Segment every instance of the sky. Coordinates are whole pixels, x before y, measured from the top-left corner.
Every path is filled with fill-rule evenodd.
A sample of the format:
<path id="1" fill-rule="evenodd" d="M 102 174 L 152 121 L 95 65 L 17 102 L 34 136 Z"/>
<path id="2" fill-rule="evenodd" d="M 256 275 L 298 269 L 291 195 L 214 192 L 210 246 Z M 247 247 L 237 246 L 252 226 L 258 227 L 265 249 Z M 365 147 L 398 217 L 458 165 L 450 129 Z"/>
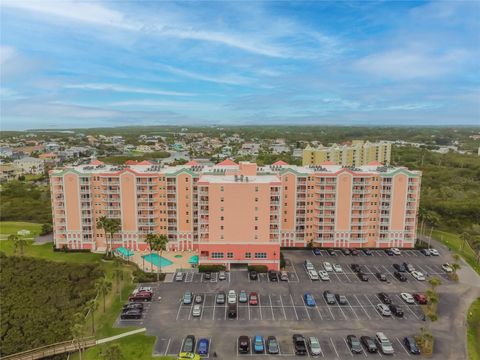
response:
<path id="1" fill-rule="evenodd" d="M 1 80 L 1 130 L 10 130 L 124 126 L 129 125 L 252 125 L 262 124 L 299 125 L 480 125 L 480 1 L 332 1 L 232 1 L 198 2 L 140 1 L 0 0 L 1 20 L 0 68 Z"/>

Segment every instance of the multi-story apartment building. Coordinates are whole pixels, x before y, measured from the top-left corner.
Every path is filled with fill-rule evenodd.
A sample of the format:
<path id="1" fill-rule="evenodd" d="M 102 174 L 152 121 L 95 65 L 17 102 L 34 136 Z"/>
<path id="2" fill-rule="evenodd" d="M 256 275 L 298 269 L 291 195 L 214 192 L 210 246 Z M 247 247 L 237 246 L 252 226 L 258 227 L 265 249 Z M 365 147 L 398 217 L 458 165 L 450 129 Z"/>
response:
<path id="1" fill-rule="evenodd" d="M 363 166 L 375 161 L 385 164 L 389 164 L 391 159 L 391 143 L 389 142 L 382 141 L 375 143 L 365 142 L 361 140 L 353 140 L 351 145 L 340 145 L 334 144 L 329 147 L 325 147 L 321 146 L 317 148 L 312 148 L 311 146 L 307 146 L 303 151 L 303 166 L 315 165 L 319 165 L 325 162 L 330 161 L 336 164 L 344 166 Z"/>
<path id="2" fill-rule="evenodd" d="M 101 216 L 121 219 L 121 231 L 114 236 L 113 247 L 123 246 L 133 250 L 146 250 L 145 236 L 150 232 L 168 236 L 170 250 L 192 250 L 198 252 L 200 263 L 241 264 L 263 264 L 276 269 L 279 265 L 280 247 L 304 247 L 309 246 L 332 247 L 414 247 L 416 235 L 416 218 L 419 202 L 421 173 L 403 168 L 394 168 L 375 163 L 358 168 L 329 165 L 306 167 L 292 166 L 280 161 L 269 166 L 258 166 L 254 163 L 225 161 L 213 166 L 203 166 L 193 161 L 181 166 L 167 167 L 144 162 L 132 165 L 112 166 L 95 161 L 88 165 L 59 169 L 50 172 L 55 244 L 58 249 L 64 246 L 101 251 L 106 249 L 105 234 L 95 226 Z"/>

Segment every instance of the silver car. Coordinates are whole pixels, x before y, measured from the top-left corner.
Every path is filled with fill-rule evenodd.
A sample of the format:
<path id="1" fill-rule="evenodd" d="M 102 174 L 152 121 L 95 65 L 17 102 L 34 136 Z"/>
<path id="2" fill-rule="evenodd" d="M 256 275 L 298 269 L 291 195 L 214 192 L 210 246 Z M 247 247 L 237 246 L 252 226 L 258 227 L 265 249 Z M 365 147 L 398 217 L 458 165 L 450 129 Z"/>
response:
<path id="1" fill-rule="evenodd" d="M 199 317 L 201 315 L 201 311 L 202 309 L 201 305 L 197 304 L 193 306 L 192 315 L 192 316 L 197 317 Z"/>
<path id="2" fill-rule="evenodd" d="M 310 354 L 313 356 L 318 356 L 322 354 L 321 347 L 318 338 L 314 337 L 309 337 L 308 339 L 308 343 L 310 351 Z"/>
<path id="3" fill-rule="evenodd" d="M 377 307 L 378 310 L 382 316 L 391 316 L 391 311 L 387 305 L 383 304 L 378 304 Z"/>

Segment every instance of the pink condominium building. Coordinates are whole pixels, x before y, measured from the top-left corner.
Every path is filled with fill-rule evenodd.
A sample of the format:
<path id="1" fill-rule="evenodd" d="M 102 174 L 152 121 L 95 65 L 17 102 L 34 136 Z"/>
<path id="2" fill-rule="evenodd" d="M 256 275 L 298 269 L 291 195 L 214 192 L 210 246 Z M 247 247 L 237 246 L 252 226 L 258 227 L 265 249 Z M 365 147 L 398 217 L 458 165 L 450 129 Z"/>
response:
<path id="1" fill-rule="evenodd" d="M 343 167 L 329 163 L 318 166 L 303 167 L 290 165 L 280 161 L 268 166 L 258 166 L 254 163 L 226 160 L 214 166 L 202 166 L 193 161 L 181 166 L 166 167 L 146 162 L 120 166 L 107 165 L 97 161 L 85 165 L 54 170 L 50 172 L 55 244 L 57 248 L 86 249 L 105 252 L 106 244 L 104 232 L 96 228 L 97 220 L 102 216 L 121 219 L 121 231 L 114 236 L 113 248 L 122 246 L 132 250 L 148 250 L 144 237 L 150 233 L 164 234 L 169 238 L 169 250 L 192 250 L 198 252 L 200 264 L 223 264 L 230 265 L 260 264 L 278 270 L 281 247 L 305 247 L 309 245 L 323 247 L 380 248 L 393 247 L 412 248 L 415 242 L 421 178 L 421 173 L 398 167 L 388 167 L 376 162 L 359 168 Z"/>

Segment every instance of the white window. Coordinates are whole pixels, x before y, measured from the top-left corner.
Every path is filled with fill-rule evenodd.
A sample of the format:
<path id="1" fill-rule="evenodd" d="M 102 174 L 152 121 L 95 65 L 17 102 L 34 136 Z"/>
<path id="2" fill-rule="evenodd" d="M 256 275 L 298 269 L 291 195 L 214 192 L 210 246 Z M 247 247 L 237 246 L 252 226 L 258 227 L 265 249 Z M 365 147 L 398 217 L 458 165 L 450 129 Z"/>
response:
<path id="1" fill-rule="evenodd" d="M 246 252 L 245 254 L 245 258 L 248 259 L 252 258 L 251 257 L 251 253 L 250 252 Z"/>
<path id="2" fill-rule="evenodd" d="M 224 253 L 222 252 L 212 252 L 211 257 L 214 259 L 223 259 L 224 257 Z"/>
<path id="3" fill-rule="evenodd" d="M 231 252 L 227 252 L 227 258 L 232 259 L 233 257 L 233 253 Z"/>
<path id="4" fill-rule="evenodd" d="M 258 259 L 265 259 L 267 258 L 267 254 L 264 252 L 257 252 L 259 253 L 255 253 L 255 258 Z"/>

